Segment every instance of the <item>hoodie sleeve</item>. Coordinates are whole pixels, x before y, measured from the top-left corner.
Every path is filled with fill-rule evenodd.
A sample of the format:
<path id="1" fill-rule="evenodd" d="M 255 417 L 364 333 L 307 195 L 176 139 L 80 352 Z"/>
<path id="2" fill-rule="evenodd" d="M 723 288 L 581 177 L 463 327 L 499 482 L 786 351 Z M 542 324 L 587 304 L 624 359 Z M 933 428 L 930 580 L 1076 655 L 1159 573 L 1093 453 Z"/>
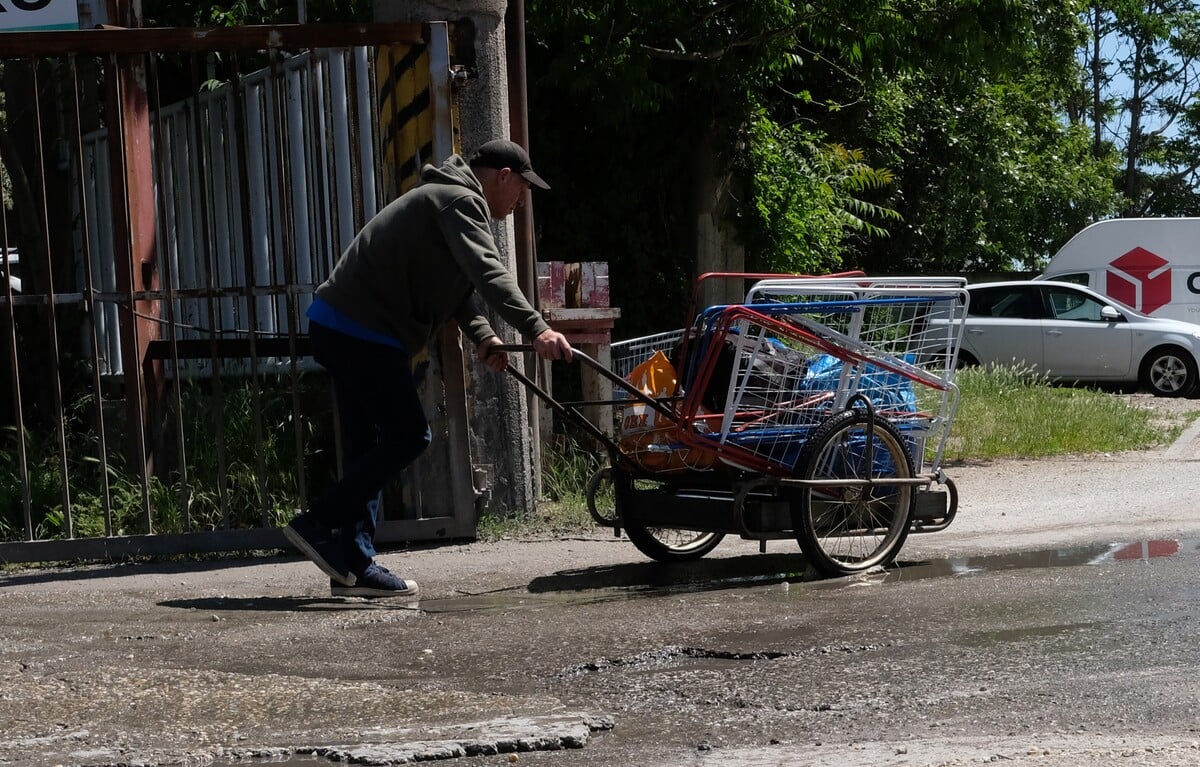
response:
<path id="1" fill-rule="evenodd" d="M 455 320 L 464 333 L 477 346 L 485 340 L 496 335 L 488 320 L 480 310 L 476 298 L 478 294 L 472 290 L 464 299 L 454 313 Z"/>
<path id="2" fill-rule="evenodd" d="M 523 296 L 514 277 L 502 261 L 489 225 L 487 209 L 481 200 L 468 196 L 462 196 L 452 201 L 439 212 L 438 222 L 453 257 L 476 291 L 496 313 L 527 339 L 531 339 L 550 327 Z M 477 344 L 494 334 L 487 320 L 479 314 L 471 300 L 464 301 L 454 315 L 463 331 Z"/>

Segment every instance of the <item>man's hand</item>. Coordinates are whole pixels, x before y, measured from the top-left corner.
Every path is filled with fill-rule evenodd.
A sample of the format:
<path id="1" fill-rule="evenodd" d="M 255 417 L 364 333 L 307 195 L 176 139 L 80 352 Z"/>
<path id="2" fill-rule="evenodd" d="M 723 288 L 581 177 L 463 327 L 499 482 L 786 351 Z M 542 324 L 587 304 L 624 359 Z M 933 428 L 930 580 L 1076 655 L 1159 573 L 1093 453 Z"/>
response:
<path id="1" fill-rule="evenodd" d="M 497 373 L 503 372 L 508 367 L 508 354 L 494 348 L 504 344 L 498 336 L 492 336 L 478 345 L 477 350 L 477 358 L 490 370 Z"/>
<path id="2" fill-rule="evenodd" d="M 533 346 L 538 355 L 545 359 L 570 361 L 572 357 L 572 348 L 564 335 L 552 329 L 547 329 L 538 335 L 533 342 Z"/>

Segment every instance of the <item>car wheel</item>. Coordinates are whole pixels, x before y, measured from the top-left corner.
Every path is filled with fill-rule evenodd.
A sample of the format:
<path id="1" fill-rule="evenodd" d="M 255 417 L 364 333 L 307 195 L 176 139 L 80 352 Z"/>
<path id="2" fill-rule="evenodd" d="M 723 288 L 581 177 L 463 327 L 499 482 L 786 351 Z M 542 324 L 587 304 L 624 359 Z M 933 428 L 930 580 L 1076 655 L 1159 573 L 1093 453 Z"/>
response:
<path id="1" fill-rule="evenodd" d="M 956 369 L 960 369 L 970 367 L 978 367 L 980 362 L 970 353 L 960 349 L 957 358 Z"/>
<path id="2" fill-rule="evenodd" d="M 1157 347 L 1144 357 L 1140 370 L 1139 379 L 1142 386 L 1156 396 L 1177 397 L 1189 394 L 1197 383 L 1197 363 L 1190 353 L 1181 348 L 1172 346 Z"/>

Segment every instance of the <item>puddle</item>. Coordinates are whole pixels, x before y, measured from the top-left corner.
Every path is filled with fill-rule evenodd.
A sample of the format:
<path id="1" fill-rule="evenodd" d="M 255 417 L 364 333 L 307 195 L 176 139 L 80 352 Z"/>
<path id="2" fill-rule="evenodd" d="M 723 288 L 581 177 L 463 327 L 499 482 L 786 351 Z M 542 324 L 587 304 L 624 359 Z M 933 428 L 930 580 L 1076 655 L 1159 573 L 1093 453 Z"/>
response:
<path id="1" fill-rule="evenodd" d="M 959 644 L 971 647 L 993 647 L 998 644 L 1023 642 L 1028 640 L 1069 638 L 1073 636 L 1084 636 L 1109 622 L 1099 621 L 1049 625 L 1039 625 L 969 633 L 957 640 Z"/>
<path id="2" fill-rule="evenodd" d="M 523 609 L 537 609 L 570 605 L 597 604 L 634 598 L 639 594 L 608 591 L 598 591 L 591 593 L 536 594 L 531 595 L 521 590 L 515 589 L 484 594 L 422 600 L 418 606 L 421 612 L 432 614 L 438 614 Z"/>
<path id="3" fill-rule="evenodd" d="M 767 561 L 761 571 L 753 572 L 755 557 L 747 557 L 729 565 L 737 574 L 722 576 L 718 571 L 726 564 L 719 560 L 707 560 L 711 571 L 701 579 L 689 580 L 687 574 L 660 569 L 651 577 L 614 579 L 596 578 L 590 583 L 559 584 L 560 591 L 545 587 L 533 593 L 521 588 L 464 596 L 423 600 L 415 607 L 424 613 L 439 614 L 522 609 L 534 610 L 567 606 L 593 604 L 766 585 L 782 585 L 785 590 L 808 589 L 835 589 L 939 577 L 957 577 L 1011 570 L 1145 562 L 1200 552 L 1200 541 L 1156 539 L 915 562 L 902 562 L 889 569 L 845 578 L 814 580 L 797 570 L 775 571 Z"/>
<path id="4" fill-rule="evenodd" d="M 805 574 L 798 572 L 785 572 L 710 578 L 702 581 L 682 580 L 671 582 L 667 578 L 651 584 L 613 586 L 599 584 L 589 591 L 574 590 L 568 591 L 530 593 L 520 589 L 507 590 L 478 595 L 422 600 L 419 604 L 420 611 L 433 614 L 520 609 L 535 609 L 573 605 L 596 604 L 678 594 L 689 594 L 759 585 L 769 585 L 802 580 Z"/>
<path id="5" fill-rule="evenodd" d="M 888 571 L 885 581 L 908 580 L 937 577 L 962 576 L 1009 570 L 1102 565 L 1125 562 L 1145 562 L 1200 551 L 1200 542 L 1169 539 L 1153 539 L 1140 541 L 1099 544 L 1043 550 L 909 563 L 901 562 L 899 566 Z"/>

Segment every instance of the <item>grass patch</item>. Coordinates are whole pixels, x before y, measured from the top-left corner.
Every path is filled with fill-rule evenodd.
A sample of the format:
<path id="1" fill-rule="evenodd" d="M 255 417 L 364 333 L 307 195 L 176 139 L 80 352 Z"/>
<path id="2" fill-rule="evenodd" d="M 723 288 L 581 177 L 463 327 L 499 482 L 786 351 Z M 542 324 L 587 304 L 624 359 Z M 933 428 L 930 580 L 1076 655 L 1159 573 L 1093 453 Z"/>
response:
<path id="1" fill-rule="evenodd" d="M 129 464 L 124 425 L 118 401 L 102 401 L 90 394 L 77 397 L 63 412 L 66 449 L 60 454 L 57 430 L 0 427 L 0 542 L 26 538 L 25 493 L 32 511 L 28 526 L 35 540 L 103 536 L 110 530 L 113 535 L 168 533 L 277 526 L 290 520 L 299 504 L 297 478 L 297 431 L 314 470 L 309 472 L 310 495 L 331 460 L 332 438 L 319 430 L 316 418 L 301 417 L 297 424 L 291 404 L 293 382 L 288 378 L 262 376 L 256 392 L 248 379 L 226 379 L 219 404 L 211 382 L 186 382 L 164 400 L 165 448 L 159 454 L 157 475 L 148 477 L 144 499 L 140 475 Z M 318 380 L 300 379 L 298 395 L 303 403 L 323 399 L 324 384 Z M 23 440 L 27 462 L 23 467 L 18 459 Z M 261 424 L 261 440 L 255 432 L 256 411 Z M 103 420 L 106 438 L 101 442 L 99 424 Z M 105 460 L 99 460 L 103 443 Z M 69 501 L 70 517 L 64 514 Z"/>
<path id="2" fill-rule="evenodd" d="M 596 526 L 587 507 L 585 488 L 590 477 L 601 465 L 601 457 L 586 451 L 569 439 L 543 445 L 542 489 L 544 498 L 531 515 L 483 516 L 477 524 L 477 537 L 481 540 L 495 540 L 514 537 L 537 536 L 557 536 L 595 532 Z M 611 508 L 610 500 L 605 508 Z"/>
<path id="3" fill-rule="evenodd" d="M 954 377 L 962 395 L 943 457 L 944 462 L 988 460 L 1003 458 L 1037 458 L 1071 454 L 1116 452 L 1145 449 L 1172 441 L 1192 419 L 1181 417 L 1164 423 L 1161 416 L 1153 410 L 1132 405 L 1122 398 L 1095 389 L 1055 386 L 1019 367 L 966 368 Z"/>

